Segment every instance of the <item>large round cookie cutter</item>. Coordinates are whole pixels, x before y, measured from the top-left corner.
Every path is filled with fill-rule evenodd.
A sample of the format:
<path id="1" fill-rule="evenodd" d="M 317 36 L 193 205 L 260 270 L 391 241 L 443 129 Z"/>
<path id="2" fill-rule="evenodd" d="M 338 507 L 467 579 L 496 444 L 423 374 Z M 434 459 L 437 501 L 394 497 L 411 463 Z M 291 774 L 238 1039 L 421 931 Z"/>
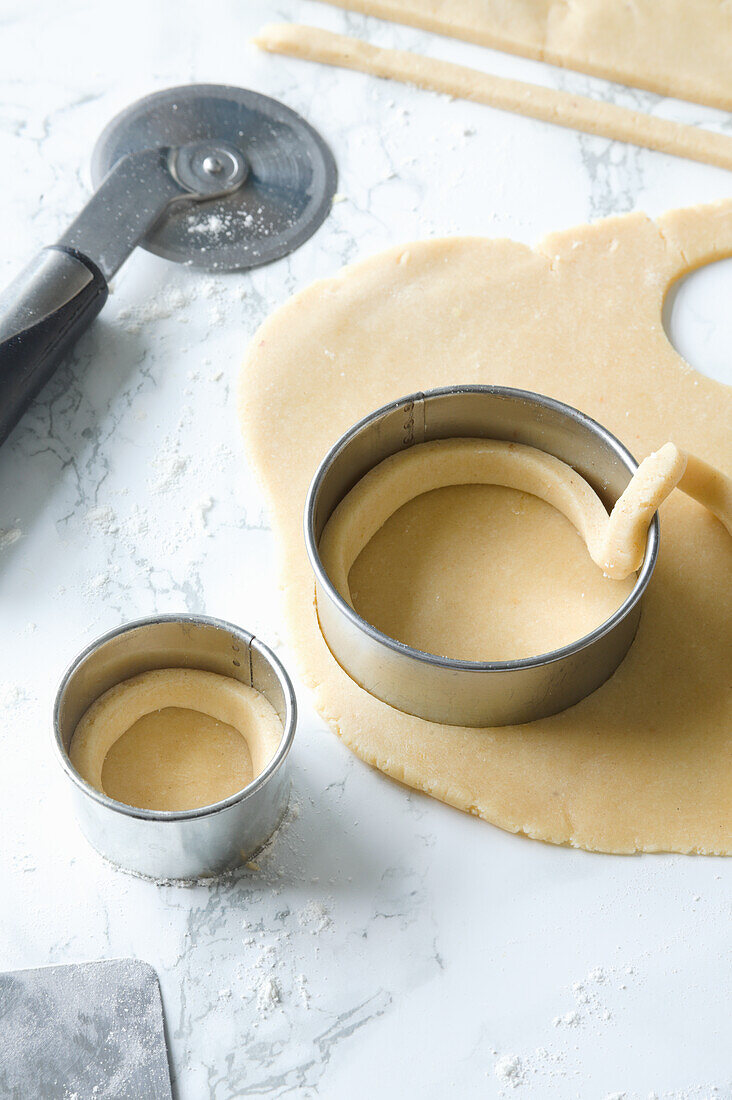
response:
<path id="1" fill-rule="evenodd" d="M 287 763 L 296 728 L 296 701 L 290 677 L 274 653 L 255 636 L 222 620 L 196 615 L 162 615 L 125 624 L 96 640 L 74 660 L 61 681 L 53 710 L 53 727 L 56 752 L 71 787 L 76 817 L 88 842 L 116 866 L 156 880 L 192 880 L 219 875 L 249 861 L 264 846 L 282 821 L 289 801 L 290 783 Z M 69 761 L 69 747 L 78 722 L 90 705 L 109 688 L 139 673 L 162 668 L 194 668 L 229 676 L 255 688 L 270 702 L 280 717 L 284 731 L 277 751 L 265 770 L 243 789 L 215 804 L 185 811 L 156 811 L 127 806 L 96 790 L 79 775 Z"/>
<path id="2" fill-rule="evenodd" d="M 470 437 L 514 441 L 548 452 L 572 467 L 595 489 L 609 512 L 639 466 L 628 450 L 603 426 L 570 406 L 533 392 L 497 386 L 466 385 L 413 394 L 386 405 L 361 420 L 342 436 L 324 458 L 312 481 L 305 508 L 305 540 L 316 583 L 316 605 L 321 632 L 334 657 L 351 678 L 366 691 L 397 709 L 434 722 L 475 727 L 526 723 L 560 712 L 592 693 L 613 674 L 630 648 L 638 627 L 642 598 L 653 572 L 659 548 L 659 523 L 656 515 L 650 524 L 643 561 L 630 594 L 616 612 L 593 631 L 569 645 L 535 657 L 507 661 L 475 662 L 435 656 L 394 640 L 361 618 L 335 589 L 323 567 L 318 548 L 325 525 L 339 502 L 368 471 L 390 456 L 417 443 L 447 438 Z"/>

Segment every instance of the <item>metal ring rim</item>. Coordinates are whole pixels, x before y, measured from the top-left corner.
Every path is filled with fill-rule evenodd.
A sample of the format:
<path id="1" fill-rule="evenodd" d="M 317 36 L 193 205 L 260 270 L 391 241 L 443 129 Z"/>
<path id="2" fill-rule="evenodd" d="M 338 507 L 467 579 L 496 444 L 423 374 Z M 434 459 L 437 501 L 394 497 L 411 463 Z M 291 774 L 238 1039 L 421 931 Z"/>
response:
<path id="1" fill-rule="evenodd" d="M 268 782 L 286 760 L 294 739 L 297 722 L 297 703 L 291 680 L 281 661 L 268 646 L 255 636 L 226 620 L 202 615 L 169 613 L 131 620 L 99 636 L 85 647 L 69 664 L 62 677 L 54 700 L 52 714 L 52 732 L 55 755 L 66 776 L 86 795 L 107 809 L 128 817 L 151 821 L 185 821 L 208 817 L 224 811 L 251 796 Z M 166 622 L 192 623 L 225 630 L 249 646 L 254 646 L 270 665 L 283 691 L 285 702 L 285 716 L 282 739 L 274 756 L 265 769 L 247 785 L 226 799 L 205 806 L 183 811 L 158 811 L 130 806 L 111 798 L 90 785 L 73 767 L 63 743 L 59 726 L 59 714 L 63 695 L 68 684 L 84 660 L 104 644 L 130 631 L 141 627 L 157 625 Z"/>
<path id="2" fill-rule="evenodd" d="M 574 419 L 604 440 L 617 455 L 632 475 L 639 466 L 631 452 L 604 426 L 572 406 L 533 391 L 501 386 L 466 384 L 420 391 L 387 403 L 362 418 L 337 440 L 322 460 L 312 480 L 307 495 L 304 514 L 304 535 L 308 557 L 317 581 L 327 593 L 330 599 L 355 628 L 375 642 L 409 659 L 448 670 L 480 674 L 518 671 L 545 666 L 581 652 L 601 639 L 630 614 L 642 598 L 653 574 L 659 551 L 660 527 L 657 513 L 650 524 L 644 560 L 632 590 L 621 606 L 594 630 L 566 646 L 536 656 L 508 661 L 476 662 L 438 656 L 400 642 L 379 630 L 360 616 L 335 589 L 322 565 L 315 537 L 314 522 L 319 490 L 332 463 L 360 431 L 379 418 L 412 402 L 467 392 L 483 392 L 511 398 L 519 398 Z"/>

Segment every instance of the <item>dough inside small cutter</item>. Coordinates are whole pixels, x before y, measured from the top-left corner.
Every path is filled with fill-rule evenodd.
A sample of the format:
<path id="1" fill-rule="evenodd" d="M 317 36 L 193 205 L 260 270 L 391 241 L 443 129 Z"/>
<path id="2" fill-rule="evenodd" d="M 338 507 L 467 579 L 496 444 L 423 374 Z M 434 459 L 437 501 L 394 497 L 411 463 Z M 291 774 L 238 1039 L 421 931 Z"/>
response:
<path id="1" fill-rule="evenodd" d="M 325 528 L 319 548 L 325 569 L 339 594 L 367 620 L 388 635 L 424 651 L 465 660 L 508 660 L 539 655 L 572 643 L 602 624 L 628 598 L 644 554 L 648 526 L 660 503 L 684 477 L 688 459 L 671 443 L 646 458 L 609 515 L 595 490 L 570 466 L 542 450 L 511 442 L 469 438 L 434 440 L 395 454 L 370 471 L 339 504 Z"/>
<path id="2" fill-rule="evenodd" d="M 188 810 L 210 805 L 239 792 L 266 768 L 278 749 L 283 733 L 281 721 L 271 704 L 255 689 L 226 676 L 194 669 L 162 669 L 145 672 L 115 685 L 96 700 L 79 721 L 70 744 L 70 760 L 80 775 L 98 790 L 128 805 L 159 811 Z"/>

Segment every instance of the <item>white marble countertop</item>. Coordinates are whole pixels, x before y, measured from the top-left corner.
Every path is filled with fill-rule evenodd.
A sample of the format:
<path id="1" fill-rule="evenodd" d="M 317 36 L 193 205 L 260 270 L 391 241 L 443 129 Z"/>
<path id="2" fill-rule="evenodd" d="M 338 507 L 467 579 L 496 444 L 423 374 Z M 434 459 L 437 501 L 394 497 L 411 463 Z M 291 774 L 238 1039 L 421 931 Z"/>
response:
<path id="1" fill-rule="evenodd" d="M 356 760 L 323 725 L 298 687 L 302 719 L 292 758 L 296 809 L 256 873 L 205 888 L 158 887 L 113 870 L 86 846 L 70 816 L 66 790 L 50 749 L 49 708 L 61 670 L 86 641 L 125 620 L 157 611 L 207 612 L 242 624 L 273 644 L 293 668 L 281 631 L 271 533 L 261 498 L 243 458 L 233 399 L 239 363 L 255 327 L 297 287 L 394 242 L 456 232 L 511 236 L 531 243 L 544 232 L 612 213 L 661 210 L 731 195 L 729 174 L 353 74 L 256 54 L 247 39 L 264 21 L 290 17 L 557 86 L 604 95 L 672 117 L 732 129 L 722 114 L 340 12 L 310 0 L 163 0 L 107 5 L 90 1 L 6 0 L 0 8 L 1 283 L 5 283 L 37 248 L 53 241 L 87 196 L 89 155 L 102 125 L 123 106 L 153 89 L 191 81 L 229 82 L 276 96 L 309 118 L 335 151 L 344 198 L 314 239 L 292 257 L 249 274 L 211 278 L 137 252 L 117 276 L 109 304 L 0 453 L 0 551 L 3 873 L 0 907 L 0 965 L 5 969 L 133 954 L 152 963 L 160 975 L 177 1100 L 298 1096 L 358 1100 L 369 1097 L 696 1098 L 732 1097 L 729 1019 L 729 870 L 723 860 L 661 856 L 612 858 L 548 846 L 514 837 L 396 785 Z M 732 261 L 707 270 L 677 297 L 676 341 L 698 367 L 730 381 Z"/>

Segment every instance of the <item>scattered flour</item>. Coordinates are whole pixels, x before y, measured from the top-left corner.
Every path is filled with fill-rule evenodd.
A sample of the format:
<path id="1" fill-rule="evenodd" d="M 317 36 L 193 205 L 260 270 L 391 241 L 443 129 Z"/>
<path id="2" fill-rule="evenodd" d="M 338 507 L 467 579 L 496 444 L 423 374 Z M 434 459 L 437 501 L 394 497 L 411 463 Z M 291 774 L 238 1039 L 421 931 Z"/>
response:
<path id="1" fill-rule="evenodd" d="M 199 499 L 192 507 L 192 513 L 195 518 L 196 524 L 200 530 L 205 532 L 210 535 L 207 517 L 214 505 L 214 499 L 210 496 Z"/>
<path id="2" fill-rule="evenodd" d="M 575 1027 L 579 1025 L 581 1020 L 579 1012 L 577 1010 L 573 1010 L 564 1014 L 564 1015 L 555 1017 L 553 1021 L 554 1026 L 559 1026 L 563 1025 L 568 1026 Z"/>
<path id="3" fill-rule="evenodd" d="M 298 916 L 298 921 L 301 927 L 306 929 L 314 935 L 318 934 L 332 926 L 332 919 L 325 904 L 312 898 L 304 907 L 300 912 Z"/>
<path id="4" fill-rule="evenodd" d="M 6 529 L 0 529 L 0 550 L 3 550 L 17 542 L 22 536 L 22 531 L 18 526 Z"/>
<path id="5" fill-rule="evenodd" d="M 28 700 L 27 692 L 19 685 L 8 681 L 0 681 L 0 710 L 6 712 L 19 706 Z"/>
<path id="6" fill-rule="evenodd" d="M 310 995 L 307 987 L 307 983 L 305 975 L 301 973 L 295 976 L 295 990 L 299 998 L 301 1005 L 306 1008 L 310 1008 Z"/>
<path id="7" fill-rule="evenodd" d="M 241 226 L 249 230 L 254 230 L 254 236 L 259 238 L 268 236 L 277 229 L 272 221 L 267 221 L 264 208 L 260 206 L 255 210 L 237 209 L 203 215 L 199 213 L 191 213 L 187 219 L 187 233 L 193 237 L 193 243 L 203 251 L 210 245 L 220 244 L 222 240 L 234 242 L 238 240 Z"/>
<path id="8" fill-rule="evenodd" d="M 522 1083 L 524 1076 L 522 1061 L 518 1056 L 509 1054 L 503 1056 L 495 1063 L 494 1070 L 494 1074 L 505 1084 L 515 1088 Z"/>
<path id="9" fill-rule="evenodd" d="M 572 988 L 576 1001 L 581 1004 L 588 1004 L 591 1000 L 589 993 L 585 990 L 584 985 L 580 982 L 574 982 Z"/>
<path id="10" fill-rule="evenodd" d="M 260 983 L 257 989 L 257 1008 L 260 1015 L 266 1015 L 281 1004 L 282 998 L 280 987 L 276 979 L 270 976 L 266 976 Z"/>
<path id="11" fill-rule="evenodd" d="M 116 534 L 119 530 L 119 525 L 116 514 L 110 506 L 100 506 L 89 510 L 85 516 L 85 521 L 93 530 L 102 535 L 111 535 Z"/>
<path id="12" fill-rule="evenodd" d="M 118 575 L 120 571 L 119 565 L 112 565 L 107 572 L 96 574 L 89 579 L 84 586 L 85 593 L 90 596 L 98 595 L 102 595 L 107 593 L 114 577 Z"/>
<path id="13" fill-rule="evenodd" d="M 200 235 L 217 238 L 223 233 L 226 228 L 226 220 L 220 214 L 212 214 L 198 220 L 194 214 L 189 215 L 187 222 L 188 229 L 187 230 L 189 234 Z"/>
<path id="14" fill-rule="evenodd" d="M 618 966 L 594 966 L 583 979 L 573 982 L 571 989 L 575 1004 L 573 1008 L 553 1018 L 552 1024 L 562 1032 L 566 1029 L 587 1028 L 592 1038 L 600 1039 L 613 1015 L 605 1002 L 608 997 L 625 989 L 627 979 L 636 975 L 636 968 L 630 965 Z M 565 1038 L 559 1040 L 556 1048 L 539 1047 L 532 1052 L 504 1055 L 494 1065 L 494 1075 L 500 1078 L 504 1087 L 517 1088 L 520 1084 L 537 1087 L 550 1078 L 563 1077 L 577 1073 L 576 1053 L 579 1049 L 565 1032 Z M 714 1095 L 714 1091 L 705 1094 L 693 1090 L 663 1094 L 671 1100 L 690 1100 Z M 618 1098 L 626 1096 L 623 1092 L 612 1095 Z"/>
<path id="15" fill-rule="evenodd" d="M 152 493 L 166 494 L 179 486 L 189 466 L 189 457 L 178 454 L 177 446 L 168 440 L 164 442 L 162 451 L 153 460 L 153 466 L 157 472 L 156 476 L 148 481 L 148 485 Z"/>
<path id="16" fill-rule="evenodd" d="M 210 514 L 216 502 L 213 496 L 204 492 L 197 496 L 196 489 L 203 487 L 203 470 L 181 449 L 187 426 L 184 416 L 176 432 L 162 440 L 150 465 L 147 488 L 152 498 L 161 497 L 174 499 L 177 506 L 171 519 L 164 524 L 159 521 L 157 504 L 153 499 L 147 505 L 118 503 L 119 511 L 109 503 L 89 509 L 84 516 L 84 523 L 92 534 L 122 543 L 128 551 L 139 555 L 141 540 L 152 541 L 153 545 L 144 547 L 145 556 L 151 560 L 160 560 L 188 546 L 196 536 L 209 535 Z M 113 565 L 86 580 L 85 590 L 88 595 L 104 594 L 119 568 Z M 211 458 L 221 468 L 234 457 L 229 449 L 222 445 L 211 451 Z"/>
<path id="17" fill-rule="evenodd" d="M 172 317 L 177 313 L 180 320 L 189 320 L 184 311 L 191 301 L 190 292 L 179 287 L 169 285 L 164 287 L 152 298 L 144 304 L 125 307 L 118 312 L 117 319 L 130 334 L 140 333 L 147 324 Z"/>
<path id="18" fill-rule="evenodd" d="M 500 1057 L 493 1067 L 494 1075 L 499 1078 L 504 1088 L 516 1088 L 526 1084 L 535 1086 L 540 1081 L 566 1076 L 566 1070 L 562 1067 L 565 1059 L 564 1054 L 551 1051 L 545 1047 L 538 1047 L 529 1055 L 508 1054 Z"/>

